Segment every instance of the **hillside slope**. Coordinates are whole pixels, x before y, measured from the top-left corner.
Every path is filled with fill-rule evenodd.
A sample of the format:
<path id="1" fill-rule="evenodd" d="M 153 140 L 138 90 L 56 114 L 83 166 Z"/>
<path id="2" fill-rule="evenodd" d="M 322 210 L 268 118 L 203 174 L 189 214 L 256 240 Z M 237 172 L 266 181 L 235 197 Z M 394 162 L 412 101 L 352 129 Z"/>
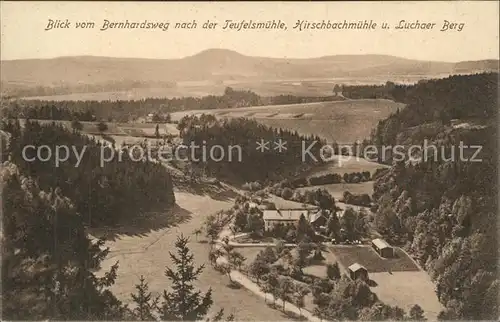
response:
<path id="1" fill-rule="evenodd" d="M 497 302 L 500 284 L 497 274 L 498 265 L 497 230 L 497 166 L 498 162 L 497 127 L 498 102 L 497 97 L 498 73 L 451 77 L 399 88 L 400 96 L 408 105 L 403 109 L 380 122 L 372 136 L 372 143 L 379 147 L 394 145 L 428 147 L 427 152 L 408 153 L 405 160 L 396 160 L 396 154 L 385 161 L 393 161 L 393 166 L 375 181 L 373 198 L 378 207 L 374 222 L 378 230 L 390 243 L 402 245 L 429 273 L 436 285 L 436 293 L 445 309 L 438 318 L 442 320 L 492 320 L 498 317 L 499 308 Z"/>

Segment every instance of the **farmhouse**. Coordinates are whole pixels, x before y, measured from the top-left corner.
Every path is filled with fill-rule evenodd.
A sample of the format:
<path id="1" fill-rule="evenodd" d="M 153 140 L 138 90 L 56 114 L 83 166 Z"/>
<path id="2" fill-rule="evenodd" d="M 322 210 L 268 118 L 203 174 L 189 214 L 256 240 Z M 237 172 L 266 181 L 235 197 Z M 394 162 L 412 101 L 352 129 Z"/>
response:
<path id="1" fill-rule="evenodd" d="M 372 246 L 375 251 L 382 257 L 386 258 L 390 258 L 394 257 L 394 250 L 385 240 L 378 238 L 373 240 L 372 241 Z"/>
<path id="2" fill-rule="evenodd" d="M 316 228 L 318 228 L 326 225 L 327 219 L 323 214 L 321 210 L 318 210 L 318 211 L 309 215 L 309 221 L 312 226 Z"/>
<path id="3" fill-rule="evenodd" d="M 155 114 L 151 113 L 147 115 L 146 119 L 146 123 L 152 123 L 153 121 L 154 115 Z"/>
<path id="4" fill-rule="evenodd" d="M 307 219 L 308 215 L 308 210 L 304 209 L 289 209 L 287 210 L 283 209 L 278 210 L 265 210 L 263 213 L 263 218 L 265 225 L 265 230 L 267 231 L 272 229 L 276 224 L 281 223 L 285 225 L 295 225 L 303 214 Z"/>
<path id="5" fill-rule="evenodd" d="M 361 279 L 366 281 L 367 279 L 368 281 L 368 270 L 363 266 L 357 263 L 354 263 L 348 267 L 349 275 L 350 276 L 352 280 Z"/>

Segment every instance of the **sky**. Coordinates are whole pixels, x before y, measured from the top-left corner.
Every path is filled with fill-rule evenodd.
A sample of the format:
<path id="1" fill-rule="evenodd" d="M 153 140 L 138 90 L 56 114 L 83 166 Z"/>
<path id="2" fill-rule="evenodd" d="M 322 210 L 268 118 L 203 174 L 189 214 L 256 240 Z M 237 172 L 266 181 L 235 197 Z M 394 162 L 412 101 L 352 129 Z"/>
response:
<path id="1" fill-rule="evenodd" d="M 384 54 L 414 59 L 453 62 L 469 60 L 499 59 L 499 6 L 496 1 L 476 2 L 332 2 L 271 3 L 251 2 L 244 3 L 182 2 L 169 3 L 153 2 L 1 2 L 0 4 L 1 20 L 1 48 L 0 55 L 2 60 L 90 55 L 99 56 L 153 58 L 179 58 L 192 55 L 209 48 L 221 48 L 233 50 L 248 56 L 303 58 L 348 54 Z M 298 19 L 316 22 L 327 20 L 334 22 L 368 20 L 378 23 L 387 22 L 392 29 L 386 30 L 320 30 L 297 31 L 292 28 Z M 131 22 L 153 21 L 174 23 L 196 20 L 199 28 L 190 30 L 170 29 L 166 31 L 156 30 L 115 30 L 99 31 L 104 19 L 115 22 L 121 22 L 127 19 Z M 208 20 L 222 24 L 226 19 L 263 21 L 275 19 L 285 22 L 289 29 L 285 31 L 267 30 L 230 31 L 219 29 L 202 29 L 202 24 Z M 434 30 L 394 30 L 400 20 L 436 23 Z M 72 28 L 45 31 L 49 19 L 62 20 L 69 19 Z M 440 31 L 445 20 L 456 23 L 465 23 L 462 31 Z M 74 29 L 75 23 L 81 21 L 94 21 L 96 29 Z"/>

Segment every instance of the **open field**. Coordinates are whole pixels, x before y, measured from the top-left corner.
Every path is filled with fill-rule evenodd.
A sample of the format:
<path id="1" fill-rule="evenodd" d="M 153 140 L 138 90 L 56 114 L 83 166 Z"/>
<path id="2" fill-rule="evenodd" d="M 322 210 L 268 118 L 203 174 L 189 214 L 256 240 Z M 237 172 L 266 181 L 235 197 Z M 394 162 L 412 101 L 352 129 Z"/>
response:
<path id="1" fill-rule="evenodd" d="M 375 282 L 376 286 L 370 289 L 376 293 L 380 300 L 386 304 L 394 306 L 395 304 L 407 311 L 415 304 L 420 305 L 423 309 L 426 318 L 431 321 L 436 321 L 439 313 L 443 308 L 439 301 L 435 292 L 435 286 L 426 272 L 422 271 L 416 271 L 412 272 L 393 272 L 392 274 L 384 273 L 369 273 L 370 279 Z"/>
<path id="2" fill-rule="evenodd" d="M 414 83 L 423 78 L 429 78 L 421 75 L 389 75 L 387 76 L 356 77 L 319 78 L 283 79 L 277 80 L 269 79 L 247 81 L 241 80 L 207 81 L 178 81 L 176 86 L 140 88 L 132 88 L 121 91 L 107 91 L 74 93 L 54 95 L 24 97 L 24 99 L 34 99 L 59 101 L 68 100 L 94 100 L 99 101 L 112 100 L 138 100 L 148 98 L 170 98 L 191 96 L 196 97 L 211 95 L 222 95 L 227 86 L 237 90 L 248 90 L 262 96 L 292 95 L 303 96 L 327 96 L 332 94 L 332 89 L 335 84 L 355 85 L 384 84 L 389 80 L 400 83 Z M 30 88 L 34 83 L 25 79 L 5 80 L 16 88 L 20 86 Z M 11 77 L 18 77 L 14 73 Z M 38 79 L 35 83 L 41 83 Z"/>
<path id="3" fill-rule="evenodd" d="M 73 101 L 78 100 L 89 100 L 102 101 L 109 100 L 113 101 L 120 100 L 138 100 L 148 98 L 168 98 L 191 97 L 201 97 L 211 95 L 223 95 L 225 88 L 229 86 L 236 90 L 250 90 L 261 96 L 295 95 L 300 96 L 327 96 L 332 95 L 332 90 L 335 83 L 324 81 L 312 81 L 308 82 L 298 81 L 271 81 L 247 83 L 226 81 L 221 83 L 209 82 L 187 82 L 178 84 L 176 87 L 154 88 L 138 88 L 122 91 L 100 92 L 75 93 L 67 94 L 44 96 L 25 97 L 24 99 L 47 100 L 60 101 L 69 100 Z"/>
<path id="4" fill-rule="evenodd" d="M 134 286 L 138 281 L 140 276 L 144 275 L 149 284 L 151 292 L 158 294 L 169 287 L 169 281 L 164 275 L 165 267 L 173 264 L 168 253 L 174 251 L 174 244 L 178 235 L 191 236 L 193 231 L 201 226 L 207 216 L 219 210 L 232 207 L 233 199 L 228 197 L 215 199 L 209 196 L 176 191 L 177 208 L 173 210 L 175 216 L 179 219 L 177 224 L 152 230 L 148 232 L 133 233 L 129 232 L 117 233 L 115 237 L 106 243 L 111 252 L 102 264 L 102 268 L 106 270 L 117 261 L 119 261 L 118 277 L 111 289 L 118 297 L 126 303 L 131 303 L 130 293 L 135 291 Z M 279 311 L 266 306 L 261 298 L 244 288 L 236 289 L 228 287 L 228 278 L 216 271 L 210 266 L 207 255 L 210 247 L 207 243 L 196 242 L 193 235 L 189 247 L 193 253 L 197 265 L 205 264 L 205 268 L 196 284 L 201 290 L 206 291 L 212 287 L 214 304 L 212 308 L 212 313 L 224 307 L 226 314 L 234 313 L 237 320 L 272 320 L 277 321 L 290 319 Z M 204 239 L 200 235 L 200 240 Z"/>
<path id="5" fill-rule="evenodd" d="M 343 198 L 343 194 L 346 190 L 354 194 L 363 194 L 365 193 L 371 196 L 373 193 L 373 181 L 367 181 L 369 182 L 356 183 L 344 183 L 321 185 L 311 186 L 299 188 L 296 190 L 303 191 L 321 189 L 327 190 L 335 199 L 337 201 Z"/>
<path id="6" fill-rule="evenodd" d="M 317 135 L 329 142 L 352 143 L 356 140 L 368 137 L 372 128 L 381 120 L 404 105 L 387 100 L 373 99 L 365 100 L 349 100 L 341 101 L 284 105 L 266 106 L 259 106 L 244 108 L 201 110 L 185 111 L 172 113 L 172 120 L 179 120 L 186 115 L 212 114 L 219 118 L 234 118 L 241 117 L 252 118 L 263 124 L 273 127 L 292 130 L 304 135 Z"/>
<path id="7" fill-rule="evenodd" d="M 330 246 L 330 249 L 342 264 L 343 267 L 346 268 L 355 263 L 359 263 L 367 268 L 369 275 L 373 272 L 375 273 L 380 272 L 387 272 L 390 270 L 391 272 L 404 271 L 419 271 L 418 267 L 400 248 L 395 248 L 395 258 L 387 259 L 381 257 L 369 246 Z"/>
<path id="8" fill-rule="evenodd" d="M 354 156 L 334 156 L 331 161 L 327 162 L 316 167 L 310 171 L 307 175 L 308 177 L 319 176 L 328 174 L 332 173 L 336 173 L 342 175 L 346 173 L 369 171 L 373 175 L 377 169 L 389 168 L 390 166 L 379 163 L 370 161 L 366 159 Z"/>

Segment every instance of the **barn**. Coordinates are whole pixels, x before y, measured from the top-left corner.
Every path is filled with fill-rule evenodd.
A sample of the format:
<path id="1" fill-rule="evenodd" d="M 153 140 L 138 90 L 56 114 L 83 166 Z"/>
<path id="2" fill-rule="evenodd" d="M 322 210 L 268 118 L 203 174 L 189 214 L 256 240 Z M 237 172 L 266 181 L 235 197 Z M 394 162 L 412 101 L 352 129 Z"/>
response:
<path id="1" fill-rule="evenodd" d="M 365 281 L 369 280 L 368 279 L 368 270 L 363 266 L 358 263 L 354 263 L 348 267 L 349 275 L 352 280 L 361 279 Z"/>
<path id="2" fill-rule="evenodd" d="M 388 244 L 385 240 L 378 238 L 373 240 L 372 241 L 372 246 L 375 251 L 382 257 L 386 258 L 390 258 L 394 257 L 394 248 Z"/>

